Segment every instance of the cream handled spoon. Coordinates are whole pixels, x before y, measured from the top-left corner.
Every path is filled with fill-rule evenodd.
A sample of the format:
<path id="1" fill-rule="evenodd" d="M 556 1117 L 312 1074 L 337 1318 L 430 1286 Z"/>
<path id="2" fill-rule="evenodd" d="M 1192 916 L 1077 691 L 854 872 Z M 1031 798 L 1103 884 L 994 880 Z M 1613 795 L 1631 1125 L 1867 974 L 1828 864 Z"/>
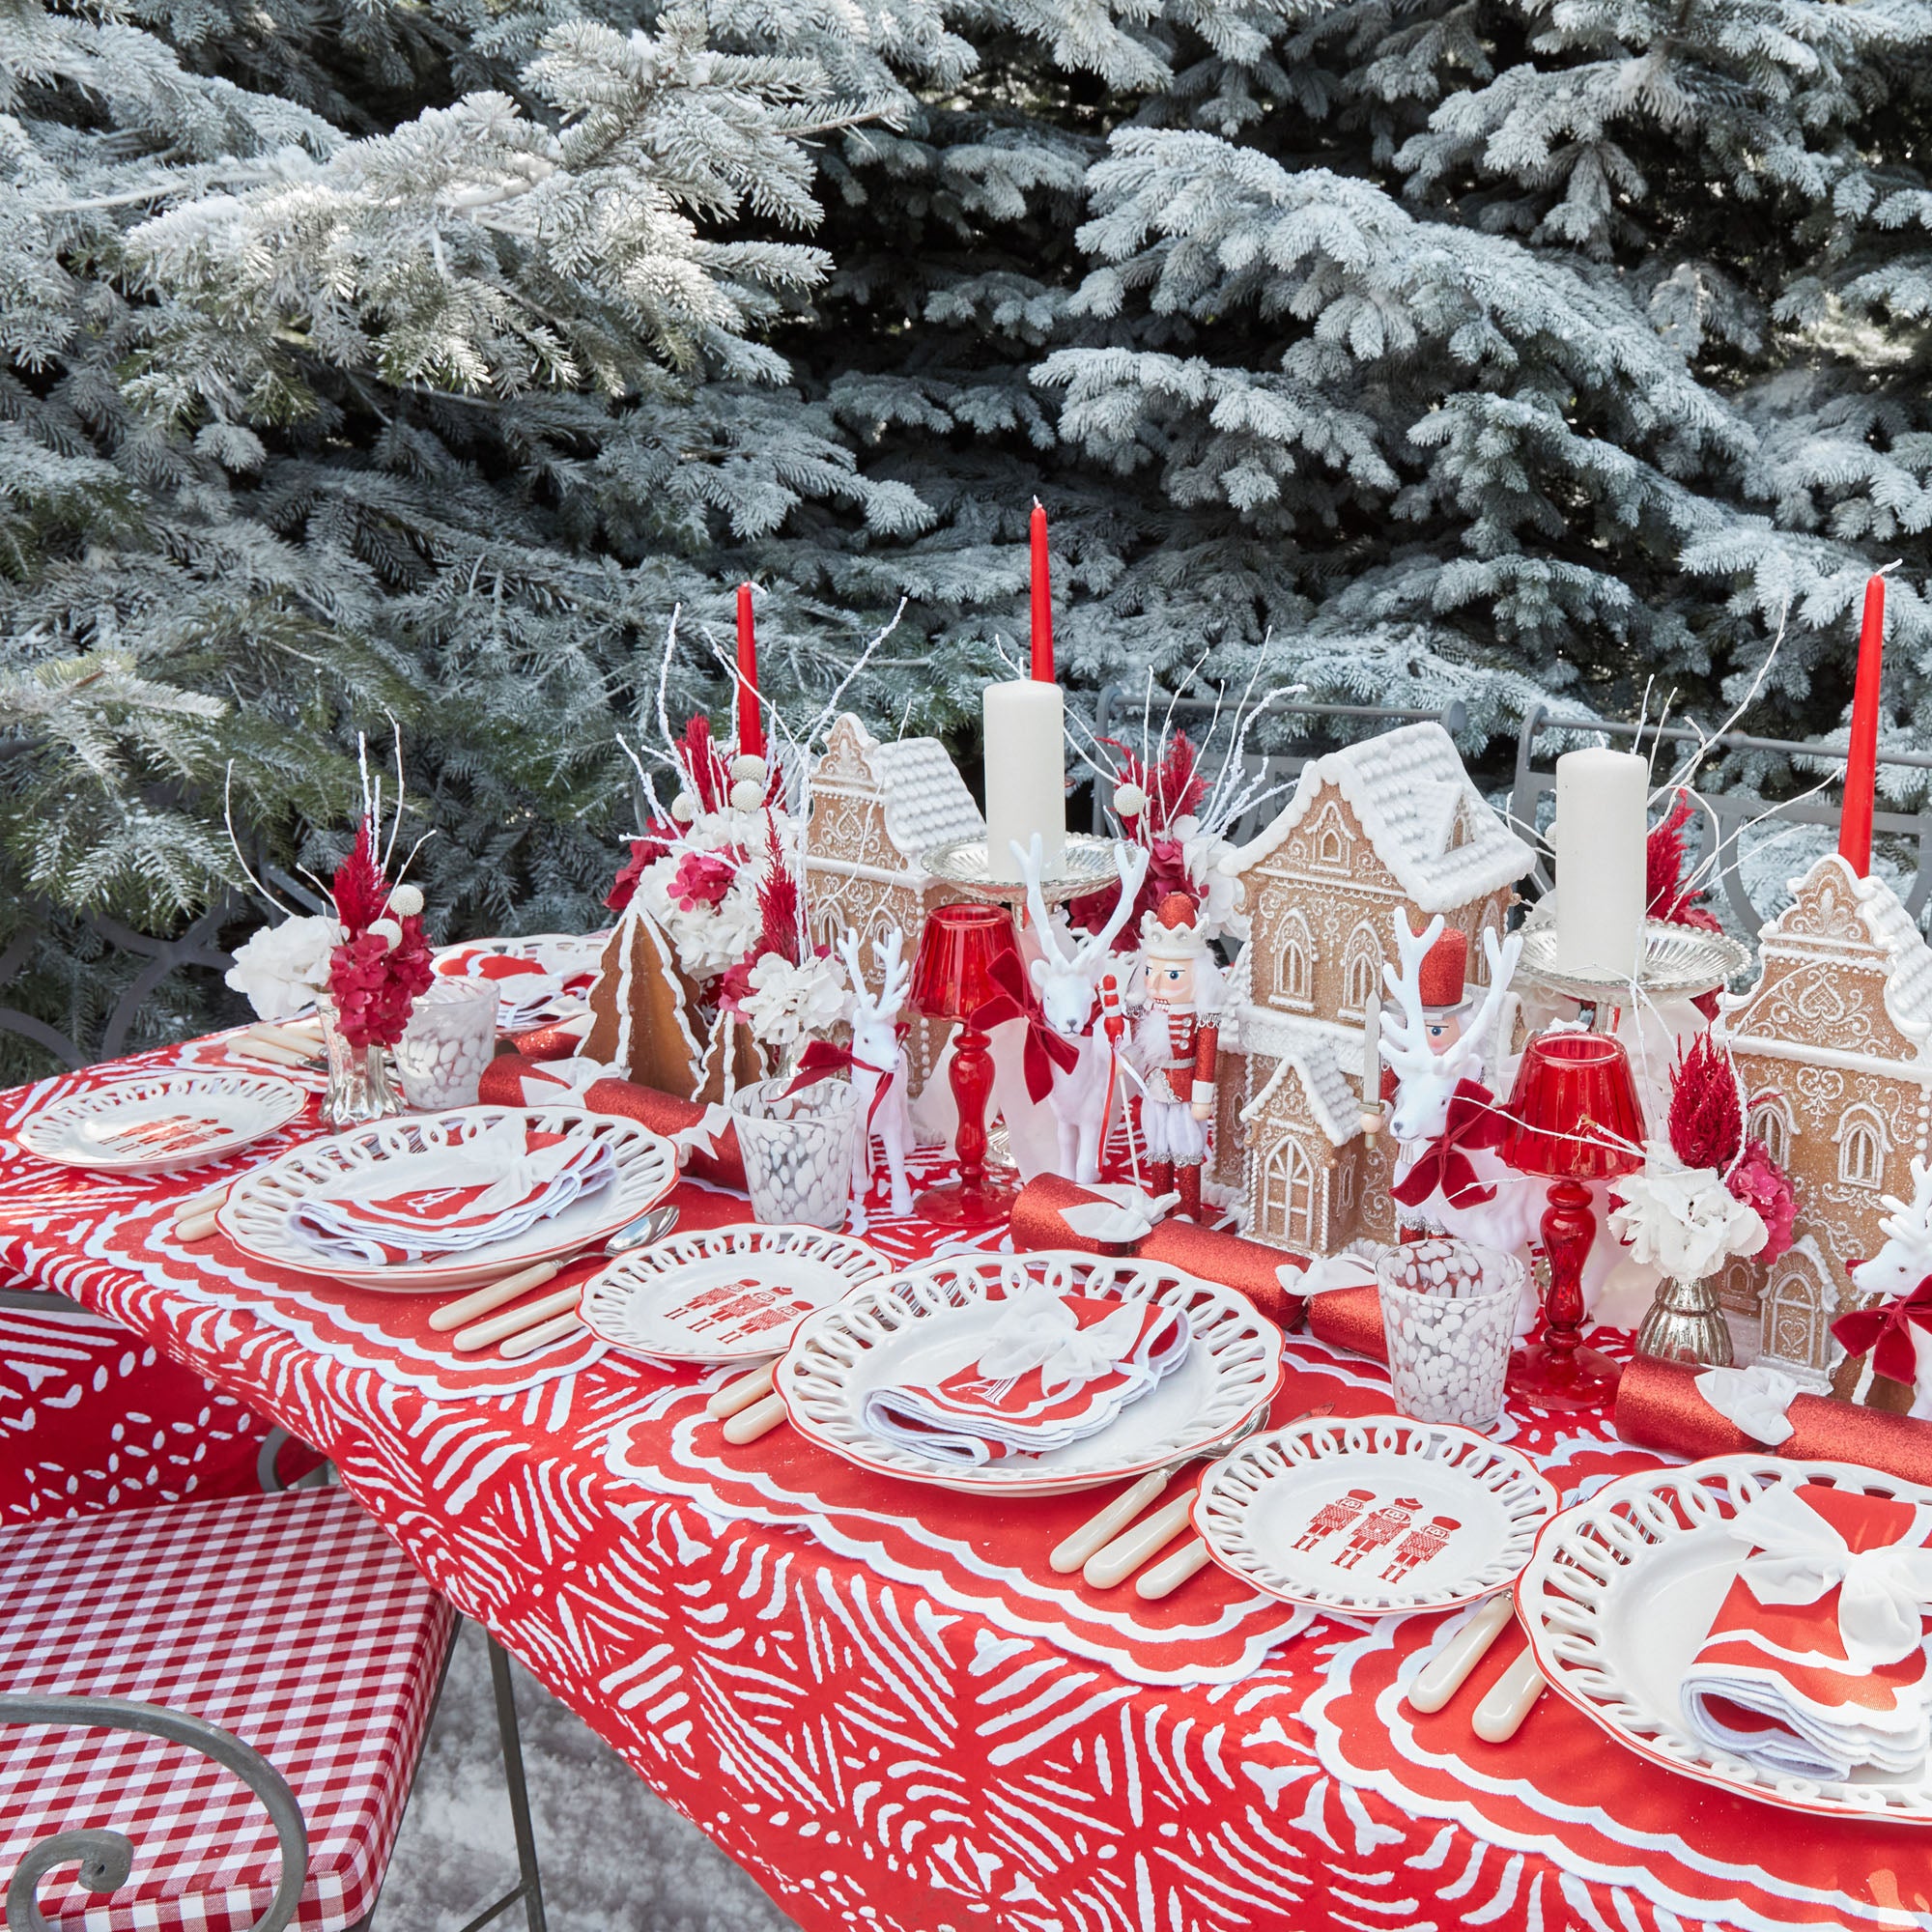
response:
<path id="1" fill-rule="evenodd" d="M 1407 1693 L 1407 1702 L 1417 1711 L 1429 1715 L 1444 1709 L 1512 1619 L 1513 1602 L 1509 1589 L 1496 1592 L 1456 1632 L 1440 1643 L 1418 1673 Z"/>

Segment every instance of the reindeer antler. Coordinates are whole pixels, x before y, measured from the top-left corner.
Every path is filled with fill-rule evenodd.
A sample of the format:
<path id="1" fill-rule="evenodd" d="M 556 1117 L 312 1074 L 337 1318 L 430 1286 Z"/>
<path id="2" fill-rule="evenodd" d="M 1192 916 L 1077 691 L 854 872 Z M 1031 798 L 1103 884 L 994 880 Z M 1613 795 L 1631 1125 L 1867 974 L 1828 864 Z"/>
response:
<path id="1" fill-rule="evenodd" d="M 1044 900 L 1041 884 L 1044 861 L 1043 836 L 1036 832 L 1024 850 L 1016 839 L 1009 842 L 1026 887 L 1029 917 L 1044 956 L 1060 969 L 1070 969 L 1076 961 L 1062 949 Z"/>
<path id="2" fill-rule="evenodd" d="M 1124 840 L 1116 841 L 1115 858 L 1120 884 L 1116 905 L 1101 928 L 1082 943 L 1076 955 L 1076 962 L 1082 965 L 1112 950 L 1114 941 L 1130 917 L 1138 899 L 1151 857 L 1148 849 Z"/>
<path id="3" fill-rule="evenodd" d="M 895 1019 L 902 1007 L 911 980 L 911 968 L 903 959 L 903 935 L 899 928 L 894 926 L 886 934 L 873 938 L 873 953 L 882 975 L 882 986 L 875 1007 L 882 1019 Z"/>
<path id="4" fill-rule="evenodd" d="M 1399 1022 L 1384 1012 L 1381 1023 L 1382 1058 L 1399 1073 L 1422 1068 L 1436 1058 L 1429 1042 L 1425 1009 L 1421 998 L 1420 980 L 1423 959 L 1443 931 L 1446 922 L 1440 914 L 1434 917 L 1420 933 L 1410 931 L 1404 909 L 1397 907 L 1391 916 L 1401 971 L 1384 962 L 1383 981 L 1400 1006 L 1405 1018 Z"/>
<path id="5" fill-rule="evenodd" d="M 861 952 L 858 933 L 847 927 L 835 945 L 838 956 L 845 967 L 855 1012 L 867 1012 L 876 1009 L 868 991 L 861 964 Z"/>
<path id="6" fill-rule="evenodd" d="M 1467 1045 L 1462 1057 L 1465 1062 L 1488 1037 L 1500 1013 L 1522 950 L 1521 933 L 1511 933 L 1499 943 L 1493 929 L 1486 928 L 1483 935 L 1484 951 L 1489 972 L 1489 983 L 1482 1000 L 1463 1031 L 1463 1041 Z M 1481 1056 L 1487 1065 L 1487 1056 Z"/>
<path id="7" fill-rule="evenodd" d="M 1882 1205 L 1891 1211 L 1880 1219 L 1879 1228 L 1886 1239 L 1906 1242 L 1932 1236 L 1932 1167 L 1923 1156 L 1914 1155 L 1911 1165 L 1914 1187 L 1911 1203 L 1889 1195 L 1881 1196 Z"/>

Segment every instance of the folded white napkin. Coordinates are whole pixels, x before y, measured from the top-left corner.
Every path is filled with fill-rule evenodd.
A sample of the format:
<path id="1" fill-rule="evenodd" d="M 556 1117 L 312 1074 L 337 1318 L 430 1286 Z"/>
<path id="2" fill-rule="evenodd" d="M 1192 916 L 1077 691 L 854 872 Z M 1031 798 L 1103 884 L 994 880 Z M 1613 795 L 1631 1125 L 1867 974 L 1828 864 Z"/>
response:
<path id="1" fill-rule="evenodd" d="M 1006 1303 L 976 1358 L 930 1385 L 897 1384 L 870 1390 L 863 1405 L 863 1420 L 872 1433 L 943 1463 L 972 1467 L 1011 1456 L 1041 1454 L 1098 1432 L 1184 1361 L 1192 1336 L 1186 1313 L 1157 1303 L 1063 1294 L 1037 1282 Z"/>
<path id="2" fill-rule="evenodd" d="M 611 1181 L 615 1163 L 607 1141 L 583 1135 L 528 1132 L 523 1120 L 506 1117 L 462 1142 L 387 1157 L 327 1182 L 290 1213 L 289 1229 L 302 1244 L 326 1260 L 370 1264 L 408 1262 L 431 1255 L 463 1252 L 513 1238 Z"/>
<path id="3" fill-rule="evenodd" d="M 1932 1598 L 1932 1513 L 1902 1500 L 1817 1483 L 1768 1490 L 1732 1519 L 1727 1530 L 1749 1549 L 1680 1687 L 1681 1707 L 1689 1729 L 1711 1745 L 1779 1774 L 1841 1781 L 1861 1767 L 1897 1776 L 1921 1766 L 1932 1742 L 1924 1614 Z"/>

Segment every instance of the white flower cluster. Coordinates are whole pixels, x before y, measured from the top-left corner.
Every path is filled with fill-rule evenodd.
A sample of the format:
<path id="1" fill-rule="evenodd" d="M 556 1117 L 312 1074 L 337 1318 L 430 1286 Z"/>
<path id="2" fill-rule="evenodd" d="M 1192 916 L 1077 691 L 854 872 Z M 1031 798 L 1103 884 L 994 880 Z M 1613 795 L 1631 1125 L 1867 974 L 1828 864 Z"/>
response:
<path id="1" fill-rule="evenodd" d="M 329 955 L 342 937 L 338 923 L 329 916 L 290 917 L 279 924 L 261 928 L 236 951 L 224 983 L 246 997 L 259 1020 L 277 1020 L 293 1017 L 313 1009 L 317 995 L 327 986 Z"/>
<path id="2" fill-rule="evenodd" d="M 639 902 L 670 937 L 684 972 L 701 986 L 743 959 L 758 941 L 761 925 L 757 890 L 768 867 L 766 814 L 765 810 L 699 812 L 685 825 L 676 850 L 643 869 L 637 890 Z M 685 858 L 693 853 L 727 856 L 735 851 L 746 854 L 729 888 L 717 905 L 697 900 L 681 907 L 671 891 Z M 775 810 L 781 839 L 789 848 L 793 842 L 788 815 Z"/>
<path id="3" fill-rule="evenodd" d="M 776 953 L 766 953 L 755 962 L 749 975 L 751 992 L 740 1002 L 740 1010 L 755 1038 L 768 1047 L 785 1048 L 827 1032 L 844 1016 L 848 988 L 844 974 L 835 958 L 812 955 L 795 967 Z"/>
<path id="4" fill-rule="evenodd" d="M 1729 1256 L 1752 1256 L 1765 1246 L 1770 1234 L 1757 1210 L 1732 1195 L 1716 1168 L 1687 1169 L 1665 1142 L 1647 1142 L 1644 1168 L 1637 1174 L 1611 1183 L 1622 1204 L 1610 1211 L 1610 1229 L 1629 1245 L 1638 1263 L 1658 1267 L 1668 1278 L 1693 1283 L 1708 1276 Z"/>

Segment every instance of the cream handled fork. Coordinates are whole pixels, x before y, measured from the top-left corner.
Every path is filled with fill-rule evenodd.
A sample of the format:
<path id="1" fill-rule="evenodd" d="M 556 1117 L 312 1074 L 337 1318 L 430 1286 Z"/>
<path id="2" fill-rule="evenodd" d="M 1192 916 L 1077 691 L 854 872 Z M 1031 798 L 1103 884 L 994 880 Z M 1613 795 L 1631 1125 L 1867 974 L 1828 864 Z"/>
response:
<path id="1" fill-rule="evenodd" d="M 1412 1683 L 1406 1697 L 1412 1708 L 1426 1715 L 1440 1711 L 1449 1703 L 1511 1620 L 1514 1603 L 1507 1588 L 1490 1597 L 1459 1630 L 1438 1644 Z"/>
<path id="2" fill-rule="evenodd" d="M 1186 1462 L 1222 1457 L 1265 1424 L 1265 1406 L 1231 1435 L 1145 1477 L 1061 1544 L 1048 1558 L 1052 1567 L 1063 1574 L 1078 1566 L 1089 1586 L 1107 1589 L 1122 1582 L 1189 1525 L 1196 1491 L 1190 1491 L 1119 1535 L 1113 1533 L 1147 1502 L 1157 1496 Z M 1141 1578 L 1136 1593 L 1149 1600 L 1166 1596 L 1204 1567 L 1210 1558 L 1206 1544 L 1196 1539 Z M 1330 1404 L 1298 1413 L 1291 1422 L 1333 1411 Z"/>

